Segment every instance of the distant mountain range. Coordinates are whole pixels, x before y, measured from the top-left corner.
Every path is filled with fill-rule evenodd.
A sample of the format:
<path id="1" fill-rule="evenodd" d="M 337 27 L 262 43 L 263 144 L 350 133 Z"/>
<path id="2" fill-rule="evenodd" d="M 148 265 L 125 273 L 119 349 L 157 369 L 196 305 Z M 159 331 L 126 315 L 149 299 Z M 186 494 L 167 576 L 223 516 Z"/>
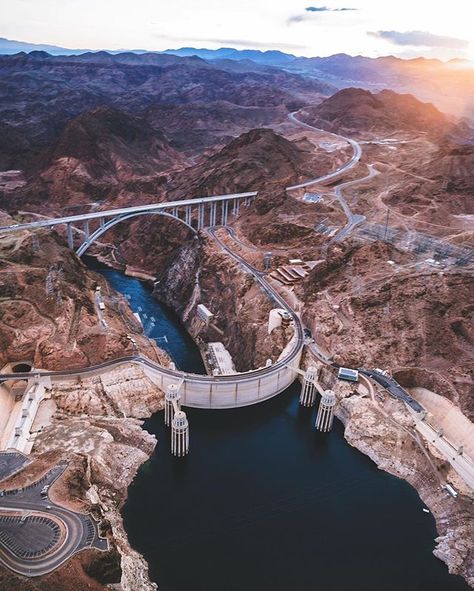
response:
<path id="1" fill-rule="evenodd" d="M 52 55 L 74 55 L 82 53 L 89 50 L 83 49 L 69 49 L 53 45 L 45 44 L 38 44 L 7 39 L 5 38 L 0 38 L 0 54 L 7 55 L 12 55 L 20 52 L 24 52 L 28 53 L 32 51 L 45 51 Z"/>
<path id="2" fill-rule="evenodd" d="M 198 59 L 229 71 L 238 72 L 261 71 L 261 68 L 273 68 L 329 84 L 334 90 L 350 87 L 358 87 L 373 91 L 391 89 L 400 92 L 413 94 L 423 101 L 433 102 L 441 110 L 474 119 L 474 62 L 458 59 L 445 62 L 434 59 L 419 58 L 406 60 L 390 56 L 375 58 L 338 54 L 326 57 L 299 57 L 278 51 L 240 50 L 233 48 L 221 48 L 216 50 L 188 47 L 152 52 L 138 49 L 130 50 L 96 51 L 81 49 L 69 49 L 52 45 L 29 43 L 0 38 L 0 54 L 9 55 L 20 53 L 41 52 L 56 56 L 96 55 L 105 60 L 109 57 L 121 55 L 126 56 L 129 63 L 154 63 L 160 55 L 185 59 Z"/>
<path id="3" fill-rule="evenodd" d="M 49 44 L 40 44 L 8 39 L 0 37 L 0 55 L 11 55 L 21 52 L 44 51 L 52 55 L 79 55 L 84 53 L 105 52 L 110 54 L 129 53 L 141 54 L 145 53 L 168 54 L 183 57 L 197 56 L 205 60 L 249 60 L 266 65 L 291 66 L 313 63 L 325 63 L 332 64 L 345 59 L 372 62 L 382 60 L 388 60 L 414 62 L 421 62 L 435 64 L 444 64 L 440 60 L 421 58 L 405 60 L 391 56 L 379 58 L 369 58 L 361 56 L 352 56 L 345 54 L 337 54 L 326 57 L 301 57 L 275 50 L 256 50 L 246 49 L 240 50 L 230 47 L 215 49 L 184 47 L 177 49 L 167 49 L 163 51 L 154 51 L 142 49 L 126 49 L 112 50 L 108 49 L 94 50 L 83 48 L 72 49 Z M 474 64 L 468 60 L 458 59 L 452 59 L 447 64 Z"/>

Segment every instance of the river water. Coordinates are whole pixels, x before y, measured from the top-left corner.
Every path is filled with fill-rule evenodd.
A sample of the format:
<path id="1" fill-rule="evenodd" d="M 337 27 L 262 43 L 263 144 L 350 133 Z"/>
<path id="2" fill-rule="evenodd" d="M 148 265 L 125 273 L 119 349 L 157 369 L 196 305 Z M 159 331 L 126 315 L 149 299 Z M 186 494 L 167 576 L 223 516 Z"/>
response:
<path id="1" fill-rule="evenodd" d="M 164 426 L 162 412 L 145 421 L 144 428 L 157 436 L 158 445 L 150 461 L 143 465 L 129 490 L 129 497 L 123 511 L 124 523 L 132 546 L 144 555 L 149 565 L 150 575 L 162 591 L 465 591 L 470 589 L 461 578 L 449 575 L 446 566 L 432 555 L 436 533 L 433 516 L 422 511 L 423 505 L 416 492 L 405 482 L 378 470 L 370 460 L 344 442 L 342 425 L 337 420 L 331 434 L 316 434 L 313 428 L 315 412 L 298 406 L 299 385 L 294 385 L 275 399 L 250 408 L 220 411 L 186 410 L 190 423 L 191 454 L 183 460 L 170 456 L 170 433 Z M 142 283 L 112 270 L 94 266 L 116 290 L 129 295 L 132 308 L 155 318 L 155 326 L 149 334 L 162 344 L 164 335 L 168 340 L 168 347 L 178 367 L 186 371 L 204 372 L 199 351 L 174 314 L 157 302 Z"/>

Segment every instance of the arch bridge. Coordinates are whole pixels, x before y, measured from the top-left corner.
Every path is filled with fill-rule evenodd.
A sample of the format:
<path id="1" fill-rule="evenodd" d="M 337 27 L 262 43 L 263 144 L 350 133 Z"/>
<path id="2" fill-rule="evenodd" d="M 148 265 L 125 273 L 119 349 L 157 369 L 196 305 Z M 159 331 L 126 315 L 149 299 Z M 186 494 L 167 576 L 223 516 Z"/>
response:
<path id="1" fill-rule="evenodd" d="M 256 196 L 258 192 L 247 192 L 234 194 L 214 196 L 144 205 L 93 212 L 57 218 L 52 218 L 31 222 L 0 227 L 0 233 L 7 233 L 44 228 L 53 228 L 57 226 L 66 226 L 66 234 L 69 247 L 74 250 L 78 256 L 82 256 L 95 241 L 112 227 L 123 221 L 144 215 L 159 215 L 177 220 L 182 223 L 195 233 L 203 228 L 219 225 L 226 225 L 230 214 L 238 215 L 242 206 L 248 206 Z M 78 245 L 75 239 L 77 235 L 82 236 Z"/>

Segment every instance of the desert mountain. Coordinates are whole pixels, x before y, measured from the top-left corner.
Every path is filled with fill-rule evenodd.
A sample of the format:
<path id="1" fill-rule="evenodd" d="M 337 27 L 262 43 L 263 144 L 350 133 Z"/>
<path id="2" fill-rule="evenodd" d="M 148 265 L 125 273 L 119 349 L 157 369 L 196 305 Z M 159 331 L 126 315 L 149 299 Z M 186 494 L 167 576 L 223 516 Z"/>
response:
<path id="1" fill-rule="evenodd" d="M 307 155 L 303 149 L 269 129 L 253 129 L 235 139 L 218 152 L 201 164 L 189 169 L 181 176 L 182 181 L 177 183 L 176 194 L 185 191 L 189 195 L 198 196 L 260 190 L 265 188 L 269 191 L 271 186 L 282 188 L 296 181 L 306 167 Z"/>
<path id="2" fill-rule="evenodd" d="M 442 183 L 446 191 L 472 195 L 474 191 L 474 143 L 467 138 L 462 138 L 455 136 L 446 136 L 440 141 L 438 150 L 434 155 L 426 171 L 427 176 Z"/>
<path id="3" fill-rule="evenodd" d="M 438 133 L 447 132 L 451 124 L 447 117 L 431 104 L 422 102 L 411 95 L 403 95 L 387 90 L 374 94 L 366 90 L 354 88 L 349 88 L 340 91 L 315 107 L 306 108 L 303 112 L 305 120 L 312 125 L 334 131 L 390 133 L 398 131 L 408 131 Z"/>
<path id="4" fill-rule="evenodd" d="M 169 146 L 167 139 L 160 131 L 152 129 L 145 121 L 110 107 L 98 107 L 75 118 L 68 123 L 44 158 L 40 171 L 33 178 L 28 191 L 31 200 L 36 201 L 35 196 L 57 205 L 68 205 L 114 197 L 120 191 L 132 188 L 140 190 L 140 185 L 147 185 L 149 189 L 163 181 L 161 174 L 179 164 L 182 160 L 179 154 Z"/>
<path id="5" fill-rule="evenodd" d="M 23 137 L 28 137 L 28 152 L 12 164 L 19 167 L 29 163 L 32 155 L 49 146 L 71 119 L 85 112 L 104 105 L 139 116 L 152 106 L 163 105 L 184 105 L 220 101 L 246 108 L 277 109 L 291 110 L 320 100 L 323 94 L 327 95 L 332 91 L 328 85 L 273 68 L 235 72 L 204 61 L 196 57 L 184 58 L 168 55 L 124 53 L 113 55 L 106 52 L 88 53 L 77 56 L 54 56 L 38 51 L 29 54 L 21 53 L 11 56 L 0 56 L 0 77 L 2 81 L 0 92 L 0 117 L 3 124 L 14 128 Z"/>
<path id="6" fill-rule="evenodd" d="M 144 117 L 156 128 L 165 130 L 172 146 L 179 150 L 198 150 L 216 145 L 227 143 L 240 134 L 244 128 L 250 129 L 270 125 L 279 119 L 283 120 L 287 117 L 287 112 L 284 106 L 268 107 L 246 107 L 234 104 L 228 101 L 216 101 L 211 103 L 199 102 L 183 105 L 165 105 L 157 104 L 152 106 L 144 113 Z"/>

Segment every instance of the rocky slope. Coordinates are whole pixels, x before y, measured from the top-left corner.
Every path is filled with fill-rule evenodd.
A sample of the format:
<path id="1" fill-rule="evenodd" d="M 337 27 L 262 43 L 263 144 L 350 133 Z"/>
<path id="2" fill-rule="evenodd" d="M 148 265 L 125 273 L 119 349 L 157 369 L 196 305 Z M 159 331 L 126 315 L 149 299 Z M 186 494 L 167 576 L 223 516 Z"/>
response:
<path id="1" fill-rule="evenodd" d="M 354 88 L 348 88 L 338 92 L 315 107 L 305 108 L 301 113 L 303 120 L 312 125 L 334 131 L 362 132 L 366 134 L 371 132 L 387 134 L 397 131 L 440 133 L 447 132 L 451 124 L 448 118 L 431 104 L 422 102 L 411 95 L 401 95 L 387 89 L 375 94 L 365 90 Z"/>
<path id="2" fill-rule="evenodd" d="M 122 297 L 109 291 L 101 277 L 90 272 L 65 245 L 62 239 L 54 233 L 43 231 L 34 234 L 27 232 L 3 235 L 0 239 L 0 365 L 15 361 L 30 360 L 38 368 L 55 370 L 65 368 L 83 367 L 133 353 L 132 343 L 127 339 L 127 335 L 134 334 L 139 345 L 148 356 L 166 362 L 166 356 L 144 337 L 142 331 Z M 95 298 L 96 285 L 102 286 L 107 329 L 99 320 Z M 2 223 L 13 223 L 9 217 L 3 216 Z"/>
<path id="3" fill-rule="evenodd" d="M 474 347 L 474 335 L 472 329 L 473 308 L 471 294 L 474 287 L 474 280 L 469 273 L 453 269 L 440 274 L 427 264 L 423 269 L 414 269 L 412 256 L 384 243 L 375 242 L 367 244 L 350 243 L 330 250 L 328 259 L 314 269 L 296 290 L 306 303 L 304 320 L 316 329 L 318 342 L 333 354 L 335 361 L 350 367 L 383 367 L 398 373 L 402 384 L 433 389 L 456 402 L 468 417 L 474 418 L 474 407 L 472 398 Z M 394 261 L 395 265 L 386 264 L 388 260 Z"/>
<path id="4" fill-rule="evenodd" d="M 263 190 L 269 193 L 276 191 L 281 192 L 285 186 L 297 181 L 302 174 L 310 172 L 312 156 L 308 146 L 298 146 L 271 130 L 262 128 L 252 130 L 239 136 L 228 144 L 221 150 L 208 158 L 203 163 L 190 168 L 176 179 L 175 188 L 169 193 L 172 199 L 185 194 L 198 196 Z"/>
<path id="5" fill-rule="evenodd" d="M 178 150 L 194 153 L 218 145 L 223 145 L 229 142 L 236 136 L 240 135 L 242 130 L 268 126 L 278 121 L 286 118 L 287 112 L 283 105 L 273 106 L 247 106 L 235 105 L 229 99 L 211 102 L 195 102 L 184 105 L 157 104 L 152 106 L 144 113 L 144 117 L 156 128 L 166 130 L 166 134 L 173 146 Z"/>
<path id="6" fill-rule="evenodd" d="M 447 193 L 453 193 L 463 195 L 471 195 L 474 190 L 474 176 L 472 173 L 474 166 L 474 143 L 471 138 L 465 138 L 454 135 L 448 135 L 441 139 L 439 143 L 439 147 L 432 159 L 426 172 L 427 176 L 442 185 Z M 465 211 L 474 211 L 472 207 L 459 208 L 458 213 Z"/>
<path id="7" fill-rule="evenodd" d="M 183 165 L 183 159 L 169 144 L 162 132 L 153 129 L 143 120 L 109 107 L 99 107 L 80 115 L 69 122 L 48 151 L 44 153 L 39 170 L 30 180 L 28 185 L 15 200 L 15 206 L 19 208 L 25 204 L 32 205 L 44 213 L 47 209 L 57 210 L 99 201 L 107 202 L 137 200 L 155 197 L 166 180 L 165 172 Z"/>

